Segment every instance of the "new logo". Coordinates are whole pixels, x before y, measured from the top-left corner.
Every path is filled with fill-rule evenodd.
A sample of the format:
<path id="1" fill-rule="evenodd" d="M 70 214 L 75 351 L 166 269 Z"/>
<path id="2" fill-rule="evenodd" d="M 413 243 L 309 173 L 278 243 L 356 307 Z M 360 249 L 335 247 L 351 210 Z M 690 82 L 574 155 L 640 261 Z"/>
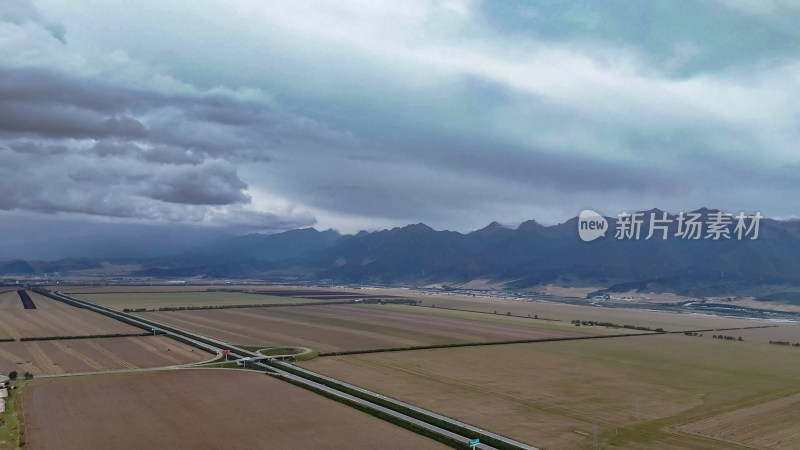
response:
<path id="1" fill-rule="evenodd" d="M 600 237 L 605 237 L 605 234 L 608 228 L 608 223 L 604 217 L 598 213 L 591 210 L 584 210 L 579 214 L 578 221 L 578 227 L 579 237 L 584 241 L 592 241 Z"/>

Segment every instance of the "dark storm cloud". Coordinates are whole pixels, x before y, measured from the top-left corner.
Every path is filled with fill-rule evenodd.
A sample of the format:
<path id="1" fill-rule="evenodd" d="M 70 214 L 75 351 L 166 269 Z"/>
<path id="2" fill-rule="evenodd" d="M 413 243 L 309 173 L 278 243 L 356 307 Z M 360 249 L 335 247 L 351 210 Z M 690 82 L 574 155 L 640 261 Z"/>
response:
<path id="1" fill-rule="evenodd" d="M 100 138 L 114 136 L 132 138 L 143 138 L 146 134 L 146 129 L 138 120 L 126 116 L 118 117 L 106 117 L 89 110 L 79 109 L 73 106 L 46 104 L 33 104 L 20 101 L 0 101 L 0 132 L 9 135 L 28 135 L 61 138 Z"/>
<path id="2" fill-rule="evenodd" d="M 534 218 L 547 222 L 563 221 L 585 205 L 612 212 L 633 207 L 672 209 L 703 206 L 772 209 L 777 214 L 793 214 L 782 195 L 795 189 L 800 109 L 792 100 L 800 90 L 796 75 L 800 63 L 796 8 L 741 0 L 691 1 L 695 15 L 667 0 L 638 5 L 618 0 L 599 5 L 570 2 L 386 2 L 369 7 L 349 2 L 311 2 L 307 9 L 291 2 L 231 1 L 230 5 L 172 3 L 182 17 L 163 28 L 163 11 L 101 2 L 89 7 L 51 4 L 41 14 L 29 2 L 15 2 L 15 12 L 0 20 L 0 118 L 0 209 L 132 218 L 137 220 L 224 224 L 228 228 L 273 230 L 314 222 L 314 215 L 325 216 L 324 225 L 350 230 L 425 221 L 437 226 L 466 230 L 496 220 L 511 222 Z M 63 21 L 76 35 L 66 43 L 50 31 L 53 17 Z"/>
<path id="3" fill-rule="evenodd" d="M 200 163 L 204 159 L 202 155 L 200 155 L 189 149 L 164 145 L 159 145 L 142 153 L 144 160 L 151 162 L 171 164 L 190 164 L 195 165 Z"/>
<path id="4" fill-rule="evenodd" d="M 101 158 L 108 157 L 122 157 L 135 156 L 140 154 L 144 151 L 139 146 L 134 143 L 126 142 L 120 142 L 109 140 L 102 140 L 95 143 L 92 150 Z"/>
<path id="5" fill-rule="evenodd" d="M 123 86 L 114 87 L 102 79 L 93 79 L 91 83 L 87 83 L 85 79 L 49 68 L 26 68 L 4 67 L 0 66 L 0 97 L 5 102 L 23 102 L 35 105 L 65 105 L 74 107 L 78 109 L 89 110 L 110 115 L 122 113 L 128 108 L 135 108 L 141 106 L 140 97 L 136 95 L 136 91 Z"/>
<path id="6" fill-rule="evenodd" d="M 7 195 L 0 204 L 0 208 L 127 217 L 159 218 L 171 220 L 196 220 L 207 217 L 196 208 L 248 204 L 252 198 L 244 192 L 249 187 L 238 175 L 235 165 L 221 162 L 220 157 L 235 163 L 251 160 L 265 162 L 271 159 L 268 148 L 285 142 L 300 143 L 307 141 L 317 146 L 330 140 L 330 136 L 318 136 L 319 130 L 291 115 L 276 114 L 260 99 L 251 99 L 232 91 L 223 90 L 201 91 L 177 88 L 172 90 L 133 88 L 92 77 L 81 77 L 52 70 L 16 69 L 0 68 L 0 141 L 5 141 L 8 150 L 38 159 L 7 159 L 0 172 L 13 195 Z M 313 217 L 304 217 L 301 221 L 272 214 L 258 215 L 239 211 L 238 215 L 243 221 L 258 220 L 257 227 L 268 228 L 270 220 L 278 224 L 313 223 Z M 216 213 L 217 220 L 234 227 L 238 220 Z M 29 168 L 40 182 L 34 183 L 22 167 Z M 143 198 L 165 205 L 147 204 Z"/>
<path id="7" fill-rule="evenodd" d="M 235 169 L 228 166 L 212 165 L 201 171 L 186 167 L 170 168 L 149 182 L 145 192 L 148 197 L 172 203 L 195 205 L 223 205 L 248 202 L 250 198 L 241 191 L 248 186 L 238 178 Z"/>
<path id="8" fill-rule="evenodd" d="M 42 144 L 35 142 L 22 140 L 20 141 L 12 141 L 7 144 L 8 148 L 18 153 L 38 155 L 43 155 L 41 156 L 64 154 L 70 151 L 66 145 L 60 144 Z"/>

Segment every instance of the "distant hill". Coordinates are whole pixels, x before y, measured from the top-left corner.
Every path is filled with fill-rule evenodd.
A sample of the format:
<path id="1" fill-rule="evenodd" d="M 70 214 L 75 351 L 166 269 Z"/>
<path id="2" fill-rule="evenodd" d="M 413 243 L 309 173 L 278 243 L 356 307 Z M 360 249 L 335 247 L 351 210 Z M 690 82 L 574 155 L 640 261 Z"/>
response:
<path id="1" fill-rule="evenodd" d="M 273 234 L 253 234 L 230 238 L 208 245 L 167 257 L 148 260 L 144 261 L 145 269 L 135 274 L 141 276 L 165 276 L 178 277 L 204 275 L 219 277 L 245 277 L 257 275 L 276 267 L 273 262 L 292 259 L 320 251 L 340 242 L 346 241 L 351 236 L 344 236 L 333 230 L 319 231 L 313 228 L 304 228 Z"/>
<path id="2" fill-rule="evenodd" d="M 761 220 L 758 239 L 705 239 L 691 240 L 677 238 L 677 217 L 669 214 L 668 239 L 662 241 L 660 233 L 647 240 L 651 214 L 661 219 L 663 211 L 644 211 L 640 240 L 618 240 L 613 237 L 618 220 L 607 216 L 609 230 L 604 237 L 587 243 L 579 239 L 577 217 L 554 226 L 544 226 L 532 220 L 510 229 L 495 222 L 482 229 L 467 234 L 435 230 L 421 223 L 372 233 L 361 232 L 353 236 L 343 236 L 333 230 L 321 231 L 309 228 L 268 235 L 256 234 L 232 238 L 168 257 L 140 261 L 144 268 L 136 275 L 163 277 L 197 276 L 228 277 L 290 277 L 309 280 L 328 280 L 344 283 L 373 283 L 421 285 L 431 283 L 461 283 L 480 278 L 505 282 L 507 286 L 518 289 L 549 283 L 596 285 L 619 291 L 638 289 L 695 294 L 741 291 L 746 292 L 760 286 L 800 285 L 800 221 Z M 704 222 L 717 211 L 703 208 L 694 212 Z M 29 270 L 21 261 L 5 264 L 17 271 Z M 30 269 L 39 270 L 34 263 Z"/>
<path id="3" fill-rule="evenodd" d="M 337 231 L 329 230 L 320 232 L 313 228 L 303 228 L 275 234 L 252 234 L 230 238 L 213 244 L 193 249 L 164 259 L 179 265 L 184 266 L 199 262 L 207 263 L 220 263 L 250 260 L 265 261 L 277 261 L 295 257 L 330 247 L 343 238 Z"/>
<path id="4" fill-rule="evenodd" d="M 582 242 L 577 235 L 577 218 L 547 228 L 531 220 L 514 229 L 506 228 L 494 223 L 483 229 L 467 234 L 433 230 L 422 224 L 382 231 L 329 248 L 302 262 L 316 269 L 315 276 L 344 282 L 464 282 L 478 278 L 509 282 L 509 286 L 521 288 L 552 282 L 576 282 L 615 286 L 619 289 L 646 287 L 658 290 L 723 290 L 732 286 L 747 287 L 765 284 L 798 283 L 800 277 L 800 222 L 779 222 L 769 219 L 761 219 L 759 239 L 683 240 L 674 236 L 677 231 L 676 216 L 666 216 L 674 222 L 668 227 L 669 238 L 644 240 L 648 232 L 650 212 L 661 218 L 661 210 L 645 211 L 640 240 L 614 240 L 615 218 L 607 218 L 610 229 L 606 237 L 590 242 Z M 702 209 L 696 211 L 704 222 L 713 210 Z"/>
<path id="5" fill-rule="evenodd" d="M 25 261 L 19 260 L 13 260 L 0 263 L 0 275 L 25 275 L 37 273 L 33 266 L 29 263 Z"/>
<path id="6" fill-rule="evenodd" d="M 4 262 L 0 262 L 0 275 L 22 275 L 43 274 L 64 272 L 65 273 L 78 270 L 94 269 L 102 267 L 100 262 L 92 259 L 62 259 L 57 261 L 29 261 L 15 260 Z"/>

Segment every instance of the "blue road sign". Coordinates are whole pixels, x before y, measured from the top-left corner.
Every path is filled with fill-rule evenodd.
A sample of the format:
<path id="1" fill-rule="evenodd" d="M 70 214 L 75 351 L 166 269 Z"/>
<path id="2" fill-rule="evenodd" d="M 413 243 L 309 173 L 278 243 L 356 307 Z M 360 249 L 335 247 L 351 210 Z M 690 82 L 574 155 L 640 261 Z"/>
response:
<path id="1" fill-rule="evenodd" d="M 470 447 L 471 446 L 474 446 L 480 443 L 480 440 L 478 439 L 474 439 L 469 442 Z"/>

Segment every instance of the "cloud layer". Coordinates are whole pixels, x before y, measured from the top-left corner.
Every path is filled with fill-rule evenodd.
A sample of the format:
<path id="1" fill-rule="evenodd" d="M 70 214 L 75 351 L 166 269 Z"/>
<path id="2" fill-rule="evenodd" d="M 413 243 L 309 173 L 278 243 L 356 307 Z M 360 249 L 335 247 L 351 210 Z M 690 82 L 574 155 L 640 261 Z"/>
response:
<path id="1" fill-rule="evenodd" d="M 671 2 L 484 2 L 476 1 L 348 2 L 170 1 L 153 10 L 104 1 L 63 2 L 14 0 L 0 5 L 0 200 L 0 218 L 23 214 L 79 220 L 222 226 L 251 230 L 272 230 L 312 225 L 354 231 L 423 221 L 439 228 L 470 230 L 496 219 L 509 224 L 531 218 L 550 223 L 562 221 L 588 206 L 609 213 L 655 207 L 677 211 L 706 206 L 783 217 L 799 215 L 793 198 L 798 184 L 800 129 L 800 33 L 795 28 L 800 12 L 791 2 L 695 1 L 691 8 Z"/>

